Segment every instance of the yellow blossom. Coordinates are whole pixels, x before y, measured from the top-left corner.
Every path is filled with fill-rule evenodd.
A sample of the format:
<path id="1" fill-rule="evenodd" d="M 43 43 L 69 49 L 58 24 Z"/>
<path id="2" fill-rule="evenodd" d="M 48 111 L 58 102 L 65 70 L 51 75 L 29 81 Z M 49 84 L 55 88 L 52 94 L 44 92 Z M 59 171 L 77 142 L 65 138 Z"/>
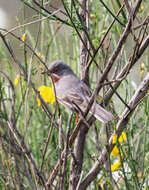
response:
<path id="1" fill-rule="evenodd" d="M 38 92 L 39 91 L 41 96 L 45 102 L 50 103 L 54 103 L 55 101 L 55 97 L 53 87 L 41 86 L 38 88 Z"/>
<path id="2" fill-rule="evenodd" d="M 40 53 L 39 51 L 38 56 L 41 57 L 41 52 Z"/>
<path id="3" fill-rule="evenodd" d="M 41 106 L 41 102 L 39 98 L 37 98 L 37 104 L 39 108 Z"/>
<path id="4" fill-rule="evenodd" d="M 121 143 L 125 141 L 127 137 L 125 132 L 123 131 L 118 140 L 120 144 Z M 114 134 L 113 137 L 113 144 L 116 144 L 117 142 L 117 134 Z"/>
<path id="5" fill-rule="evenodd" d="M 145 64 L 143 63 L 142 62 L 139 68 L 140 72 L 141 79 L 143 77 L 145 70 Z"/>
<path id="6" fill-rule="evenodd" d="M 24 33 L 22 37 L 22 41 L 25 41 L 26 39 L 26 33 Z"/>
<path id="7" fill-rule="evenodd" d="M 41 64 L 39 67 L 40 70 L 43 70 L 43 68 Z"/>
<path id="8" fill-rule="evenodd" d="M 123 131 L 121 135 L 122 136 L 120 136 L 118 141 L 120 142 L 118 143 L 121 143 L 126 140 L 127 137 L 125 132 Z"/>
<path id="9" fill-rule="evenodd" d="M 91 19 L 92 19 L 96 18 L 95 14 L 91 13 L 89 14 L 91 15 L 89 15 Z"/>
<path id="10" fill-rule="evenodd" d="M 142 12 L 144 9 L 144 5 L 140 5 L 142 6 L 140 8 Z"/>
<path id="11" fill-rule="evenodd" d="M 120 155 L 120 152 L 117 146 L 115 145 L 111 153 L 112 156 L 116 156 L 116 157 Z"/>
<path id="12" fill-rule="evenodd" d="M 60 20 L 56 20 L 57 24 L 60 24 Z"/>
<path id="13" fill-rule="evenodd" d="M 115 133 L 113 136 L 113 144 L 116 144 L 117 142 L 117 135 Z"/>
<path id="14" fill-rule="evenodd" d="M 19 84 L 20 80 L 20 76 L 18 75 L 17 75 L 14 81 L 14 84 L 15 86 Z"/>
<path id="15" fill-rule="evenodd" d="M 121 165 L 121 161 L 119 159 L 118 161 L 111 165 L 111 171 L 114 172 L 120 169 Z"/>
<path id="16" fill-rule="evenodd" d="M 142 179 L 143 177 L 143 176 L 142 172 L 139 172 L 138 175 L 138 177 Z"/>

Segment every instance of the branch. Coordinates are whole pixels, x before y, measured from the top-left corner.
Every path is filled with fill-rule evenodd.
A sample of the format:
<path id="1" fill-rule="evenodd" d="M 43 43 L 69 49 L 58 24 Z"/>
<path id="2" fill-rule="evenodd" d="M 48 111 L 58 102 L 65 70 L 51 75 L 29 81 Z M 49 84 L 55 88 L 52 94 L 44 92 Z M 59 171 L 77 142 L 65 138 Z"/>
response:
<path id="1" fill-rule="evenodd" d="M 125 27 L 125 24 L 122 23 L 117 17 L 118 16 L 115 16 L 112 12 L 106 5 L 103 1 L 104 0 L 100 0 L 100 1 L 107 10 L 112 16 L 114 19 L 115 20 L 121 25 L 124 27 Z"/>
<path id="2" fill-rule="evenodd" d="M 132 22 L 132 18 L 130 18 L 128 23 L 124 31 L 120 40 L 119 41 L 117 46 L 108 62 L 106 67 L 105 68 L 101 77 L 98 82 L 97 88 L 96 88 L 92 94 L 91 99 L 90 97 L 90 101 L 87 108 L 85 112 L 85 116 L 87 115 L 97 95 L 101 89 L 102 88 L 102 84 L 107 77 L 108 74 L 112 67 L 114 63 L 114 62 L 119 54 L 123 45 L 125 42 L 128 36 L 131 31 Z M 134 19 L 139 8 L 142 1 L 143 0 L 138 0 L 136 7 L 133 13 L 133 19 Z"/>
<path id="3" fill-rule="evenodd" d="M 116 134 L 118 135 L 118 137 L 120 136 L 122 131 L 126 128 L 126 124 L 127 125 L 130 118 L 133 112 L 137 106 L 143 99 L 149 89 L 149 74 L 147 74 L 147 75 L 143 81 L 141 83 L 133 97 L 132 97 L 130 101 L 129 106 L 131 109 L 126 108 L 121 116 L 119 121 L 116 127 L 116 131 L 111 135 L 109 142 L 108 148 L 104 148 L 104 149 L 102 152 L 100 157 L 99 157 L 82 182 L 79 187 L 78 190 L 85 190 L 88 185 L 94 180 L 99 173 L 102 166 L 106 160 L 109 153 L 111 153 L 111 152 L 114 147 L 114 146 L 112 143 L 113 139 L 113 135 Z"/>
<path id="4" fill-rule="evenodd" d="M 146 50 L 149 45 L 149 34 L 145 39 L 144 41 L 140 47 L 136 55 L 135 59 L 132 60 L 131 65 L 130 62 L 128 62 L 119 74 L 116 79 L 117 80 L 118 80 L 126 75 L 127 74 L 125 73 L 130 74 L 127 72 L 129 68 L 130 70 L 143 54 L 145 50 Z M 121 80 L 119 81 L 118 81 L 114 84 L 113 89 L 109 89 L 104 98 L 101 104 L 102 106 L 102 104 L 107 105 L 108 102 L 115 92 L 115 91 L 119 86 L 121 84 Z"/>
<path id="5" fill-rule="evenodd" d="M 50 176 L 47 181 L 47 185 L 50 187 L 52 184 L 57 175 L 60 165 L 60 161 L 62 165 L 63 164 L 63 160 L 65 157 L 66 151 L 67 149 L 65 148 L 62 153 L 61 156 L 61 160 L 58 160 L 57 163 L 54 168 Z M 74 129 L 69 139 L 68 145 L 70 149 L 71 148 L 73 143 L 75 140 L 78 134 L 80 129 L 82 126 L 83 125 L 81 120 L 80 120 L 76 127 Z M 94 117 L 93 119 L 92 117 L 87 123 L 90 125 L 95 121 Z M 85 125 L 84 128 L 86 128 L 88 130 L 89 128 L 84 124 Z"/>
<path id="6" fill-rule="evenodd" d="M 70 175 L 69 186 L 69 190 L 75 190 L 77 187 L 80 177 L 82 169 L 84 153 L 84 148 L 86 136 L 88 130 L 87 126 L 84 126 L 83 122 L 77 137 L 75 141 L 74 148 L 74 152 L 75 160 L 72 157 L 71 162 L 71 167 L 70 171 L 71 171 Z M 88 45 L 88 41 L 86 35 L 87 34 L 83 31 L 82 30 L 81 36 L 83 40 L 84 43 L 83 44 L 81 40 L 80 43 L 80 65 L 79 63 L 80 69 L 80 76 L 83 81 L 89 86 L 89 71 L 86 75 L 85 72 L 85 70 L 87 62 L 88 52 L 87 53 Z M 79 2 L 81 6 L 79 13 L 80 16 L 84 26 L 88 29 L 88 0 L 79 0 Z M 76 159 L 77 162 L 75 162 Z M 79 116 L 80 118 L 80 113 Z"/>

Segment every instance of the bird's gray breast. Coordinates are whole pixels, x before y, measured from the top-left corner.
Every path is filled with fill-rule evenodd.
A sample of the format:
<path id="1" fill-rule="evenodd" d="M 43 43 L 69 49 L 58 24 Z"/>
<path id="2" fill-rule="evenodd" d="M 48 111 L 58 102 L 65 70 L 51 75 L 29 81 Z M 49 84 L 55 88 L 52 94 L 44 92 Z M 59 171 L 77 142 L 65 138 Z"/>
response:
<path id="1" fill-rule="evenodd" d="M 76 104 L 83 112 L 85 108 L 87 103 L 88 103 L 89 97 L 91 93 L 90 90 L 86 84 L 74 75 L 69 75 L 62 78 L 56 83 L 55 84 L 56 94 L 58 101 L 67 107 L 69 107 L 70 109 L 74 109 L 76 108 Z"/>
<path id="2" fill-rule="evenodd" d="M 57 98 L 59 98 L 63 96 L 67 96 L 67 93 L 77 86 L 80 82 L 80 79 L 78 78 L 74 75 L 75 76 L 71 75 L 67 75 L 69 76 L 65 76 L 60 79 L 57 83 L 55 83 L 56 94 Z"/>

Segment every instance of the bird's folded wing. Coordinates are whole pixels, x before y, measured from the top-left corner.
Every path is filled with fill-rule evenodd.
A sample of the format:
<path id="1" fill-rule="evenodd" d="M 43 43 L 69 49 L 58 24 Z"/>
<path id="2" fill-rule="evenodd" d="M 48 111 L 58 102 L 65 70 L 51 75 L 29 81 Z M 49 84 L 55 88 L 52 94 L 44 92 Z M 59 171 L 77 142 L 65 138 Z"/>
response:
<path id="1" fill-rule="evenodd" d="M 82 105 L 84 100 L 82 96 L 80 96 L 80 92 L 79 94 L 75 88 L 74 89 L 68 90 L 65 92 L 64 93 L 64 94 L 58 97 L 57 98 L 59 102 L 60 100 L 60 103 L 67 107 L 71 108 L 69 109 L 75 109 L 76 111 L 76 105 L 83 111 L 81 108 L 81 103 Z"/>
<path id="2" fill-rule="evenodd" d="M 84 100 L 85 99 L 81 96 L 83 95 L 79 93 L 75 90 L 77 89 L 72 89 L 66 92 L 67 94 L 68 101 L 73 102 L 78 105 L 82 104 Z"/>

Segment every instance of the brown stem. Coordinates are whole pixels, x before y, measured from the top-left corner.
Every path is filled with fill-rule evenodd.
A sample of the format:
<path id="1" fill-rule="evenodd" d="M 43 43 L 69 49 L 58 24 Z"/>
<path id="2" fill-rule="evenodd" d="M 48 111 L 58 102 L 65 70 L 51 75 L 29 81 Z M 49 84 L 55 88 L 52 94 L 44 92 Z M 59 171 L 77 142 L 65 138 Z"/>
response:
<path id="1" fill-rule="evenodd" d="M 149 89 L 149 73 L 142 82 L 138 88 L 136 92 L 129 102 L 129 106 L 131 109 L 126 108 L 120 118 L 119 122 L 117 123 L 116 130 L 111 136 L 109 142 L 108 148 L 105 147 L 101 154 L 101 155 L 90 170 L 89 172 L 84 179 L 80 185 L 79 190 L 85 190 L 88 185 L 94 180 L 99 173 L 102 166 L 106 160 L 108 155 L 112 150 L 114 146 L 113 142 L 112 144 L 113 139 L 113 135 L 116 133 L 119 136 L 126 127 L 131 116 L 137 105 L 141 102 L 143 98 L 146 94 Z"/>

